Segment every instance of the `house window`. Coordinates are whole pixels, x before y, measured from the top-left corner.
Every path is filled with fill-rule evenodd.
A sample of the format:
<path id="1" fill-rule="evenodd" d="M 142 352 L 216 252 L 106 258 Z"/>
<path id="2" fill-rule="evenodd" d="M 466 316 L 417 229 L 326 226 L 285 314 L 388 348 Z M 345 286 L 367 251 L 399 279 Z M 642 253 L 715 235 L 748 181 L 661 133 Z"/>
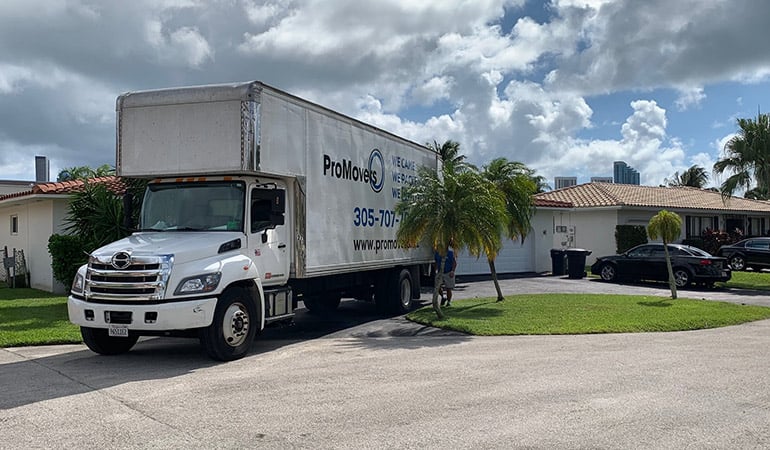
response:
<path id="1" fill-rule="evenodd" d="M 715 230 L 717 228 L 715 225 L 714 217 L 708 216 L 686 216 L 686 235 L 688 238 L 697 237 L 701 237 L 706 230 L 707 229 Z"/>
<path id="2" fill-rule="evenodd" d="M 762 236 L 767 235 L 767 230 L 764 218 L 754 217 L 750 217 L 748 221 L 748 236 Z"/>
<path id="3" fill-rule="evenodd" d="M 10 217 L 10 232 L 13 236 L 18 234 L 18 215 L 13 215 L 11 216 Z"/>

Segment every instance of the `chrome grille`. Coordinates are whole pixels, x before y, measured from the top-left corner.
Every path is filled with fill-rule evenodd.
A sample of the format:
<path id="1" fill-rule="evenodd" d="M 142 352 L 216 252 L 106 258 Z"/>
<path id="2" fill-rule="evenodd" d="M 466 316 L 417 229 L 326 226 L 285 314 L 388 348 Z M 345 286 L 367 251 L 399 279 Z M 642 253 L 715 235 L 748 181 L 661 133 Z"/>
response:
<path id="1" fill-rule="evenodd" d="M 113 262 L 114 255 L 90 258 L 86 275 L 85 292 L 86 299 L 91 300 L 134 301 L 152 301 L 164 299 L 173 260 L 172 255 L 150 256 L 130 256 L 130 262 L 126 267 L 116 268 Z"/>

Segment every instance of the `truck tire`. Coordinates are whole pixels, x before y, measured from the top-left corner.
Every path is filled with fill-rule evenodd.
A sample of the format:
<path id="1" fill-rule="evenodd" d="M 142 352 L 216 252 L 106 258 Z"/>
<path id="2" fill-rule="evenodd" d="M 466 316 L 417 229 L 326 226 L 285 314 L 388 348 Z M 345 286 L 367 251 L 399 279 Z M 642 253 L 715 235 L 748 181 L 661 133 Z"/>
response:
<path id="1" fill-rule="evenodd" d="M 378 309 L 383 313 L 396 314 L 398 315 L 405 314 L 411 310 L 413 305 L 412 298 L 412 278 L 409 269 L 398 269 L 390 272 L 386 278 L 377 286 L 375 294 L 375 299 Z"/>
<path id="2" fill-rule="evenodd" d="M 138 335 L 134 335 L 130 333 L 128 337 L 113 337 L 108 335 L 108 329 L 81 327 L 81 335 L 85 344 L 87 345 L 89 349 L 96 353 L 104 355 L 114 355 L 126 353 L 134 346 L 138 339 Z"/>
<path id="3" fill-rule="evenodd" d="M 334 294 L 326 296 L 303 296 L 303 303 L 310 313 L 317 314 L 327 314 L 336 311 L 341 302 L 341 296 Z"/>
<path id="4" fill-rule="evenodd" d="M 209 327 L 202 329 L 200 335 L 201 344 L 210 358 L 222 361 L 230 361 L 242 358 L 248 352 L 260 323 L 254 300 L 249 296 L 247 291 L 239 287 L 230 287 L 223 292 L 217 302 L 212 323 Z"/>

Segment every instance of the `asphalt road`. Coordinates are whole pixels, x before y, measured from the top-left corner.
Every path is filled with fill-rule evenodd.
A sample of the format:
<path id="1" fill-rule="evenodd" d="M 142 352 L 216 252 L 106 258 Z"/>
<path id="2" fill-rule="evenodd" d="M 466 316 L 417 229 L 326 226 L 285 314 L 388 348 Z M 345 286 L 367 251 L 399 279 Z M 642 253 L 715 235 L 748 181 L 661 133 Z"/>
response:
<path id="1" fill-rule="evenodd" d="M 194 341 L 181 339 L 145 339 L 130 354 L 101 358 L 80 345 L 0 349 L 0 449 L 49 448 L 461 448 L 770 448 L 770 321 L 692 332 L 555 336 L 474 337 L 412 325 L 402 318 L 378 319 L 371 305 L 344 301 L 338 315 L 321 319 L 299 312 L 295 325 L 267 330 L 245 359 L 225 364 L 209 361 Z M 665 285 L 617 286 L 590 280 L 539 277 L 502 280 L 504 292 L 616 292 L 668 296 Z M 724 290 L 687 290 L 679 296 L 770 305 L 764 294 L 737 293 Z M 491 281 L 469 282 L 460 280 L 456 297 L 492 296 Z"/>

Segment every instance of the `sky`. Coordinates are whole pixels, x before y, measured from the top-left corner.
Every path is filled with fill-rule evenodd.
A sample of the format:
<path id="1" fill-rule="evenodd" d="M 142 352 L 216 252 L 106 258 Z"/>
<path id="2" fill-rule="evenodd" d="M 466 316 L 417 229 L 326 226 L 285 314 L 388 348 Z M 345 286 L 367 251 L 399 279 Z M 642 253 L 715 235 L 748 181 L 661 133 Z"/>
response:
<path id="1" fill-rule="evenodd" d="M 420 143 L 456 140 L 469 161 L 481 167 L 497 156 L 525 163 L 552 184 L 555 176 L 576 176 L 580 184 L 595 176 L 612 176 L 612 162 L 622 160 L 641 173 L 641 184 L 657 186 L 695 164 L 711 172 L 727 141 L 737 130 L 736 120 L 770 109 L 769 3 L 747 0 L 551 0 L 369 0 L 129 0 L 1 0 L 0 5 L 0 180 L 35 180 L 34 156 L 48 156 L 52 181 L 65 167 L 115 165 L 115 98 L 123 92 L 147 89 L 258 80 Z M 716 186 L 727 177 L 711 174 L 710 185 Z"/>

